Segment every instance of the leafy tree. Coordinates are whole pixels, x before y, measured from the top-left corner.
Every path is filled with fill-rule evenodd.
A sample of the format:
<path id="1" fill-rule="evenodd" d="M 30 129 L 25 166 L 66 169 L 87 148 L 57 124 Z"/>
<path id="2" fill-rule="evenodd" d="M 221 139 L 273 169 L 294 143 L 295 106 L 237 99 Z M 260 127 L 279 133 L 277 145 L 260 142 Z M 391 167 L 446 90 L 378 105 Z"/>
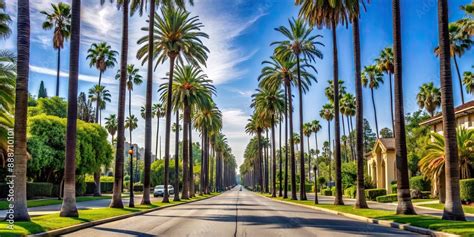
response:
<path id="1" fill-rule="evenodd" d="M 54 96 L 54 97 L 39 98 L 37 101 L 37 105 L 34 107 L 30 107 L 29 110 L 29 115 L 32 116 L 44 113 L 44 114 L 49 115 L 58 116 L 56 117 L 66 118 L 67 116 L 67 108 L 68 104 L 67 103 L 63 98 Z"/>
<path id="2" fill-rule="evenodd" d="M 44 98 L 48 97 L 46 87 L 45 89 L 44 83 L 45 82 L 41 81 L 40 86 L 38 93 L 38 98 Z"/>
<path id="3" fill-rule="evenodd" d="M 372 130 L 369 123 L 365 118 L 364 121 L 363 134 L 364 140 L 364 147 L 365 153 L 372 151 L 376 139 L 376 135 Z"/>
<path id="4" fill-rule="evenodd" d="M 380 132 L 380 136 L 383 138 L 393 138 L 393 133 L 391 129 L 389 128 L 382 128 Z"/>

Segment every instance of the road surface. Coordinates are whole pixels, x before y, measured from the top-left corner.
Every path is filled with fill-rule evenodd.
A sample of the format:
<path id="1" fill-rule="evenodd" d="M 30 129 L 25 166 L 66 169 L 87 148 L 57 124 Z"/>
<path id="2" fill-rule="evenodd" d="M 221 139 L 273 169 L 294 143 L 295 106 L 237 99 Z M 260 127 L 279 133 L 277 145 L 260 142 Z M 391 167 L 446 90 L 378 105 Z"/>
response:
<path id="1" fill-rule="evenodd" d="M 66 235 L 72 237 L 93 237 L 135 236 L 192 237 L 278 237 L 345 236 L 417 236 L 413 233 L 366 223 L 335 215 L 311 209 L 273 201 L 245 190 L 241 191 L 237 188 L 209 199 L 156 211 L 146 214 L 85 229 Z"/>

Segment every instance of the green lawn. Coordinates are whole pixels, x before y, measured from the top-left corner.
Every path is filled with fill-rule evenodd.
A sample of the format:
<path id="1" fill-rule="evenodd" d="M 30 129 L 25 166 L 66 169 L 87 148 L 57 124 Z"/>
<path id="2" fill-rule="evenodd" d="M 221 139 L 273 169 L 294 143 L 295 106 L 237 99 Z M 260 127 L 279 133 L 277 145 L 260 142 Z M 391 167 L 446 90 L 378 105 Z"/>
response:
<path id="1" fill-rule="evenodd" d="M 467 222 L 455 221 L 446 221 L 434 216 L 422 215 L 408 216 L 410 215 L 395 215 L 395 213 L 391 211 L 370 209 L 356 209 L 352 206 L 347 205 L 341 206 L 337 206 L 330 204 L 321 204 L 315 205 L 313 201 L 302 201 L 285 199 L 279 198 L 276 199 L 292 203 L 296 203 L 310 206 L 314 206 L 330 210 L 337 211 L 380 220 L 389 220 L 405 224 L 411 224 L 411 225 L 449 233 L 457 234 L 463 236 L 474 237 L 474 222 L 472 221 Z M 265 195 L 266 197 L 270 197 L 270 195 Z"/>
<path id="2" fill-rule="evenodd" d="M 427 202 L 434 201 L 438 201 L 438 199 L 412 199 L 412 203 L 416 203 Z"/>
<path id="3" fill-rule="evenodd" d="M 28 200 L 27 203 L 28 207 L 35 207 L 51 205 L 60 204 L 62 203 L 62 200 L 54 199 L 40 199 L 36 200 Z M 97 200 L 104 199 L 111 199 L 111 196 L 101 196 L 97 197 L 93 196 L 82 196 L 76 198 L 76 202 L 81 202 Z M 9 202 L 5 201 L 0 201 L 0 210 L 4 210 L 8 209 Z"/>
<path id="4" fill-rule="evenodd" d="M 423 204 L 419 205 L 419 206 L 432 208 L 442 210 L 444 209 L 444 204 L 437 203 L 435 204 Z M 463 209 L 465 213 L 474 214 L 474 206 L 471 206 L 463 205 Z"/>
<path id="5" fill-rule="evenodd" d="M 125 208 L 121 209 L 111 208 L 106 208 L 83 210 L 79 210 L 79 218 L 69 218 L 59 217 L 59 213 L 52 214 L 34 217 L 31 218 L 31 221 L 25 222 L 15 222 L 14 230 L 7 230 L 7 223 L 3 221 L 0 222 L 0 236 L 4 237 L 19 236 L 47 231 L 62 228 L 87 222 L 123 215 L 138 212 L 157 207 L 163 207 L 198 200 L 217 195 L 217 192 L 209 195 L 200 196 L 187 200 L 176 202 L 171 201 L 170 203 L 165 204 L 160 201 L 152 203 L 152 205 L 141 205 L 134 208 Z"/>

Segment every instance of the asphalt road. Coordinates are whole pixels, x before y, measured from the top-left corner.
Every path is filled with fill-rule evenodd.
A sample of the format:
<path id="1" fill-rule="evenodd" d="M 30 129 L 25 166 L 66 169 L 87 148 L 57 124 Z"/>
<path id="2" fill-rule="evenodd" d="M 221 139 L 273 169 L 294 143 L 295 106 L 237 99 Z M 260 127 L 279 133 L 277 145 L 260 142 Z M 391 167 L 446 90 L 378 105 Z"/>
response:
<path id="1" fill-rule="evenodd" d="M 340 236 L 415 236 L 413 233 L 366 223 L 335 215 L 311 209 L 273 201 L 245 190 L 241 191 L 236 188 L 214 198 L 169 208 L 134 217 L 97 226 L 71 233 L 65 236 L 103 237 L 124 236 L 135 236 L 192 237 L 196 236 L 203 237 L 248 237 L 252 236 L 259 237 L 281 237 Z"/>

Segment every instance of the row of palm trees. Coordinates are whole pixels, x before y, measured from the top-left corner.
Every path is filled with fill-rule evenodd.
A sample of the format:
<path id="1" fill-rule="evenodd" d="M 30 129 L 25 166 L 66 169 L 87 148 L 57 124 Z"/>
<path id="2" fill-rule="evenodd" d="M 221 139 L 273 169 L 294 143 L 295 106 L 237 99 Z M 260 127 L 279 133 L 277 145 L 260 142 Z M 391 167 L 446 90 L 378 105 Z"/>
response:
<path id="1" fill-rule="evenodd" d="M 263 69 L 258 91 L 251 106 L 256 108 L 247 126 L 247 131 L 257 136 L 257 154 L 252 162 L 243 162 L 248 166 L 242 167 L 244 184 L 256 187 L 259 191 L 267 191 L 261 188 L 265 183 L 263 169 L 269 169 L 262 161 L 261 134 L 265 129 L 273 128 L 274 122 L 268 119 L 269 107 L 264 114 L 257 104 L 255 98 L 265 90 L 273 89 L 273 100 L 278 98 L 284 102 L 283 110 L 273 112 L 280 121 L 285 120 L 285 162 L 291 161 L 291 178 L 292 199 L 296 199 L 295 157 L 293 145 L 293 137 L 288 135 L 288 124 L 290 134 L 293 134 L 292 102 L 291 83 L 298 87 L 299 96 L 300 134 L 305 134 L 302 118 L 302 93 L 314 76 L 301 77 L 302 73 L 308 73 L 300 66 L 300 61 L 305 65 L 313 61 L 318 43 L 312 41 L 306 42 L 297 36 L 295 30 L 299 24 L 308 30 L 298 31 L 308 38 L 311 33 L 311 28 L 306 28 L 306 22 L 311 26 L 326 27 L 332 30 L 333 60 L 333 87 L 326 91 L 331 103 L 325 105 L 321 111 L 321 117 L 329 121 L 334 119 L 335 142 L 334 151 L 336 178 L 336 196 L 334 204 L 342 206 L 340 117 L 341 97 L 341 84 L 338 78 L 338 53 L 336 28 L 340 24 L 346 26 L 352 23 L 355 73 L 355 111 L 356 123 L 355 154 L 357 162 L 357 177 L 356 208 L 368 208 L 364 193 L 363 120 L 362 84 L 370 88 L 375 112 L 375 103 L 372 92 L 383 82 L 382 73 L 388 74 L 390 82 L 391 104 L 392 96 L 391 80 L 394 75 L 394 87 L 392 117 L 396 148 L 397 186 L 398 204 L 396 214 L 415 214 L 411 199 L 408 178 L 407 155 L 403 101 L 402 70 L 400 0 L 392 0 L 394 47 L 384 49 L 374 65 L 365 67 L 361 73 L 359 21 L 361 9 L 365 10 L 366 1 L 360 0 L 316 1 L 308 0 L 296 0 L 296 4 L 301 6 L 299 14 L 300 19 L 290 21 L 291 31 L 281 27 L 277 29 L 290 39 L 288 41 L 278 42 L 271 63 Z M 438 0 L 439 46 L 437 50 L 440 60 L 441 103 L 444 125 L 446 169 L 446 204 L 442 219 L 455 220 L 465 220 L 459 194 L 459 173 L 453 100 L 452 78 L 450 69 L 451 43 L 448 19 L 447 0 Z M 301 138 L 300 155 L 300 199 L 306 199 L 304 191 L 305 174 L 304 167 L 304 147 Z M 472 36 L 472 19 L 466 18 L 458 23 L 464 38 Z M 285 192 L 282 197 L 286 198 L 288 166 L 285 166 Z M 303 52 L 302 45 L 311 48 L 300 60 L 299 55 Z M 281 99 L 278 95 L 283 83 L 286 98 Z M 427 101 L 421 97 L 432 96 L 422 91 L 418 101 Z M 307 124 L 306 137 L 310 134 L 310 128 Z M 272 147 L 275 155 L 276 145 L 273 140 Z M 279 80 L 267 80 L 270 76 Z M 273 164 L 276 164 L 275 156 L 272 156 Z M 423 106 L 428 106 L 431 112 L 431 105 L 427 105 L 423 102 Z M 376 116 L 375 118 L 378 136 L 378 126 Z M 273 178 L 273 188 L 277 181 Z M 280 147 L 280 163 L 282 159 Z M 287 50 L 282 54 L 282 48 Z M 276 173 L 273 166 L 272 172 Z M 287 157 L 290 150 L 290 158 Z M 280 177 L 282 169 L 280 165 Z"/>
<path id="2" fill-rule="evenodd" d="M 141 47 L 137 53 L 137 57 L 147 64 L 145 119 L 144 193 L 141 204 L 150 204 L 151 126 L 152 114 L 153 70 L 160 64 L 169 61 L 168 82 L 160 87 L 162 104 L 167 108 L 159 110 L 165 112 L 166 123 L 165 132 L 165 168 L 164 179 L 165 195 L 162 202 L 169 202 L 168 190 L 169 174 L 171 115 L 172 110 L 183 110 L 184 116 L 183 163 L 184 181 L 183 199 L 194 195 L 194 186 L 191 153 L 191 135 L 193 126 L 201 133 L 203 150 L 200 193 L 210 193 L 214 175 L 216 191 L 221 191 L 235 184 L 235 159 L 222 131 L 222 115 L 212 100 L 215 89 L 200 68 L 205 65 L 209 51 L 201 41 L 209 36 L 201 31 L 202 25 L 197 16 L 192 16 L 185 9 L 185 1 L 172 1 L 160 2 L 141 0 L 122 0 L 117 3 L 123 14 L 122 35 L 122 44 L 120 54 L 120 69 L 116 78 L 119 80 L 118 113 L 106 119 L 106 127 L 113 137 L 116 133 L 116 153 L 113 195 L 110 207 L 123 209 L 123 203 L 121 198 L 123 174 L 124 148 L 124 129 L 128 128 L 132 140 L 132 131 L 137 125 L 137 118 L 131 114 L 131 92 L 141 79 L 136 68 L 127 64 L 128 48 L 128 16 L 138 11 L 141 15 L 147 8 L 150 12 L 149 26 L 142 29 L 148 34 L 137 42 Z M 77 104 L 77 93 L 79 60 L 81 0 L 73 0 L 70 9 L 67 4 L 53 5 L 53 12 L 43 12 L 47 17 L 47 22 L 43 25 L 45 29 L 54 28 L 54 45 L 58 52 L 58 79 L 59 76 L 60 51 L 65 39 L 70 39 L 68 105 L 64 191 L 64 197 L 60 215 L 64 217 L 78 217 L 75 193 L 75 163 Z M 26 202 L 26 133 L 30 35 L 29 1 L 18 1 L 18 34 L 17 45 L 18 55 L 15 106 L 15 184 L 15 220 L 29 220 Z M 96 103 L 96 122 L 100 121 L 100 111 L 105 100 L 106 89 L 101 85 L 102 73 L 115 65 L 117 53 L 105 43 L 92 44 L 88 52 L 91 67 L 96 67 L 99 71 L 99 83 L 91 89 L 91 97 Z M 129 93 L 129 116 L 125 122 L 125 92 L 128 87 Z M 216 163 L 210 162 L 211 155 L 210 146 Z M 159 6 L 161 11 L 154 13 Z"/>

